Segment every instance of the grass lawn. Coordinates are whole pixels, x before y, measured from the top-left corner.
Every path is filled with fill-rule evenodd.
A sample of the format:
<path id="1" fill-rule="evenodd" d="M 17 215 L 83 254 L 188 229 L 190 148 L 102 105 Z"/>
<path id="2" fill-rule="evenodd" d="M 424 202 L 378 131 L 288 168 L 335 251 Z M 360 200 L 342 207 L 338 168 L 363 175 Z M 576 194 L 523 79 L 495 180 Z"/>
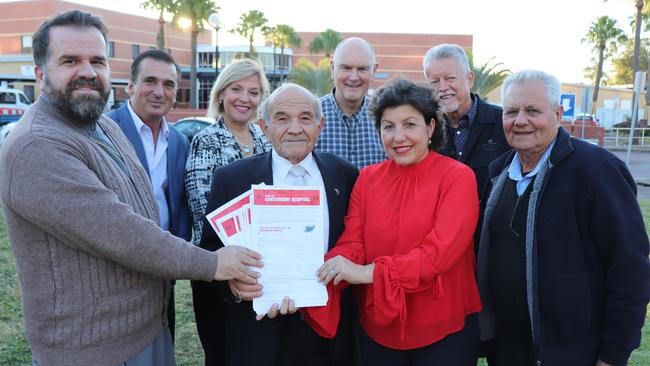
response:
<path id="1" fill-rule="evenodd" d="M 31 365 L 31 353 L 24 336 L 20 303 L 20 294 L 14 261 L 8 240 L 4 220 L 0 214 L 0 365 L 8 366 L 21 365 Z M 178 281 L 176 285 L 176 299 L 177 321 L 176 338 L 177 342 L 175 347 L 177 364 L 185 366 L 202 364 L 202 353 L 195 326 L 189 281 Z M 629 363 L 630 366 L 643 366 L 650 365 L 650 312 L 648 313 L 643 330 L 642 346 L 633 353 Z M 650 200 L 641 201 L 647 231 L 650 233 Z M 480 360 L 479 365 L 485 365 L 484 360 Z"/>

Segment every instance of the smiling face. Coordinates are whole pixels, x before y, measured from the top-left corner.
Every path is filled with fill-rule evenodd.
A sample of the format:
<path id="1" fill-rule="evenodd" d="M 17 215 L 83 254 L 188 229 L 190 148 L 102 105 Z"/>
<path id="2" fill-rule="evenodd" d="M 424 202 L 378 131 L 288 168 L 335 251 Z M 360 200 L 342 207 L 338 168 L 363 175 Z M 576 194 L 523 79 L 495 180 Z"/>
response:
<path id="1" fill-rule="evenodd" d="M 314 109 L 314 99 L 304 90 L 294 87 L 286 87 L 272 95 L 268 105 L 268 114 L 271 120 L 266 122 L 260 121 L 260 126 L 278 154 L 288 160 L 293 164 L 297 164 L 305 158 L 313 149 L 319 134 L 324 124 L 324 117 L 317 121 Z"/>
<path id="2" fill-rule="evenodd" d="M 431 137 L 434 131 L 436 121 L 432 119 L 429 125 L 426 124 L 423 116 L 417 109 L 410 105 L 403 105 L 393 108 L 386 108 L 383 113 L 380 125 L 380 134 L 384 148 L 389 158 L 393 159 L 399 165 L 406 166 L 418 163 L 426 157 L 429 151 L 428 141 Z"/>
<path id="3" fill-rule="evenodd" d="M 106 43 L 100 31 L 93 27 L 80 28 L 64 26 L 54 26 L 49 31 L 49 57 L 46 63 L 35 68 L 35 76 L 40 89 L 64 114 L 82 123 L 90 123 L 95 121 L 101 114 L 108 98 L 110 87 L 110 73 L 106 55 Z"/>
<path id="4" fill-rule="evenodd" d="M 259 78 L 255 75 L 233 82 L 226 87 L 218 96 L 219 100 L 223 101 L 223 118 L 230 123 L 247 123 L 256 116 L 258 106 L 261 100 L 261 90 Z"/>
<path id="5" fill-rule="evenodd" d="M 363 99 L 367 93 L 373 78 L 377 65 L 373 64 L 371 51 L 369 50 L 367 45 L 360 40 L 353 39 L 341 46 L 332 59 L 332 67 L 331 71 L 336 90 L 335 93 L 335 98 L 340 105 L 353 105 L 357 107 L 362 103 Z"/>
<path id="6" fill-rule="evenodd" d="M 557 135 L 563 110 L 561 106 L 553 107 L 549 101 L 545 84 L 539 80 L 531 80 L 511 85 L 505 93 L 503 115 L 503 126 L 506 138 L 510 146 L 520 154 L 524 170 L 532 170 L 546 150 Z"/>
<path id="7" fill-rule="evenodd" d="M 145 58 L 141 62 L 138 68 L 137 80 L 133 81 L 129 81 L 128 90 L 131 106 L 135 112 L 145 123 L 149 124 L 158 123 L 171 109 L 175 102 L 178 76 L 174 65 L 163 61 L 152 58 Z"/>
<path id="8" fill-rule="evenodd" d="M 428 81 L 436 93 L 444 110 L 450 117 L 454 121 L 467 114 L 471 107 L 471 100 L 470 91 L 474 81 L 474 75 L 472 71 L 468 72 L 458 60 L 452 57 L 432 60 L 428 63 L 425 74 Z"/>

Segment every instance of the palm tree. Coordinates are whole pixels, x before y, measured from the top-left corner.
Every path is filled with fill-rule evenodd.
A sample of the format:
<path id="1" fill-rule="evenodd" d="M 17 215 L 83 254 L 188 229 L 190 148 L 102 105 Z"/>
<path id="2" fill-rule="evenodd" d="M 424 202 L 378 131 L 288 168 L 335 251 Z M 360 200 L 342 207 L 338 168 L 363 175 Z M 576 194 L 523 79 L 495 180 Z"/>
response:
<path id="1" fill-rule="evenodd" d="M 278 46 L 280 46 L 280 37 L 277 26 L 272 27 L 266 26 L 262 28 L 262 32 L 265 38 L 265 41 L 273 45 L 273 75 L 275 75 L 277 71 L 276 67 L 277 63 L 276 57 L 277 53 L 276 51 Z"/>
<path id="2" fill-rule="evenodd" d="M 198 108 L 197 91 L 197 41 L 198 33 L 203 30 L 208 18 L 212 13 L 216 13 L 220 8 L 215 5 L 213 1 L 207 0 L 176 0 L 177 12 L 175 13 L 173 22 L 177 24 L 180 17 L 185 17 L 191 19 L 191 48 L 192 56 L 191 61 L 190 84 L 190 104 L 191 108 Z"/>
<path id="3" fill-rule="evenodd" d="M 594 91 L 592 99 L 592 106 L 591 113 L 594 114 L 598 97 L 599 89 L 603 71 L 603 65 L 605 58 L 615 51 L 619 43 L 624 42 L 627 38 L 622 30 L 616 26 L 616 20 L 612 19 L 607 16 L 601 16 L 591 24 L 588 32 L 582 40 L 583 43 L 587 42 L 594 45 L 593 51 L 598 54 L 598 62 L 596 78 L 594 85 Z"/>
<path id="4" fill-rule="evenodd" d="M 176 12 L 176 0 L 148 0 L 140 4 L 145 9 L 158 11 L 159 16 L 158 20 L 159 24 L 159 28 L 157 36 L 157 46 L 159 50 L 165 50 L 165 40 L 164 29 L 165 21 L 163 17 L 164 13 L 170 13 L 172 14 Z"/>
<path id="5" fill-rule="evenodd" d="M 247 13 L 241 14 L 240 19 L 240 23 L 238 23 L 236 28 L 232 29 L 230 32 L 234 34 L 235 33 L 249 40 L 249 56 L 254 58 L 255 54 L 255 50 L 253 45 L 254 39 L 254 34 L 257 29 L 261 29 L 268 21 L 265 17 L 263 13 L 257 10 L 251 10 Z"/>
<path id="6" fill-rule="evenodd" d="M 479 66 L 475 66 L 473 60 L 473 54 L 470 50 L 468 53 L 468 59 L 470 67 L 474 74 L 474 82 L 471 91 L 481 96 L 486 96 L 491 91 L 500 86 L 503 82 L 512 72 L 508 69 L 503 69 L 503 63 L 499 62 L 491 64 L 495 57 L 493 57 L 483 64 Z"/>
<path id="7" fill-rule="evenodd" d="M 288 25 L 284 24 L 278 24 L 275 28 L 277 29 L 277 33 L 278 37 L 279 45 L 281 47 L 280 68 L 282 71 L 282 76 L 287 69 L 288 71 L 288 66 L 285 62 L 284 57 L 284 50 L 287 46 L 300 47 L 302 43 L 302 39 L 298 36 L 294 28 Z"/>
<path id="8" fill-rule="evenodd" d="M 320 97 L 332 91 L 333 82 L 330 76 L 329 64 L 328 59 L 322 59 L 317 66 L 309 60 L 302 58 L 297 61 L 296 65 L 288 76 L 289 81 L 300 85 L 311 91 L 315 95 Z"/>
<path id="9" fill-rule="evenodd" d="M 326 58 L 329 59 L 331 55 L 334 51 L 336 47 L 342 40 L 340 33 L 328 28 L 328 29 L 321 33 L 309 43 L 309 52 L 312 54 L 325 53 Z"/>

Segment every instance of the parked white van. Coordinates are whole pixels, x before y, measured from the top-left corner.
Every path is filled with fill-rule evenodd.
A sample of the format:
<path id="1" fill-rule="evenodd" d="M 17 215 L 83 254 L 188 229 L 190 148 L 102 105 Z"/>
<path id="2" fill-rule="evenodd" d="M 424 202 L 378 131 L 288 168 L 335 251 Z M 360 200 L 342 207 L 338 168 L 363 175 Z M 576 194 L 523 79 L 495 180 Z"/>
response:
<path id="1" fill-rule="evenodd" d="M 20 119 L 31 103 L 22 91 L 16 89 L 0 87 L 0 126 Z"/>

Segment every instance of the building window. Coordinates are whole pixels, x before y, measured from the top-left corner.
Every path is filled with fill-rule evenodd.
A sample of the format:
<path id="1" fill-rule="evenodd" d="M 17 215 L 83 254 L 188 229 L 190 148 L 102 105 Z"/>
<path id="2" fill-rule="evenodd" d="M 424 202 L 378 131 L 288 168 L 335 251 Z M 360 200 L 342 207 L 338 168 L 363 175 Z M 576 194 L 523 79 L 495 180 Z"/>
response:
<path id="1" fill-rule="evenodd" d="M 214 80 L 213 78 L 209 79 L 199 79 L 198 105 L 199 109 L 207 109 L 209 105 L 210 99 L 210 93 Z"/>
<path id="2" fill-rule="evenodd" d="M 132 46 L 132 58 L 135 59 L 140 53 L 140 45 L 134 44 Z"/>
<path id="3" fill-rule="evenodd" d="M 32 53 L 32 36 L 30 35 L 25 35 L 21 36 L 21 53 L 24 54 L 28 54 Z"/>
<path id="4" fill-rule="evenodd" d="M 115 57 L 115 42 L 113 41 L 109 41 L 108 46 L 108 57 L 113 58 Z"/>
<path id="5" fill-rule="evenodd" d="M 212 52 L 199 52 L 198 55 L 198 67 L 214 68 L 214 53 Z"/>

